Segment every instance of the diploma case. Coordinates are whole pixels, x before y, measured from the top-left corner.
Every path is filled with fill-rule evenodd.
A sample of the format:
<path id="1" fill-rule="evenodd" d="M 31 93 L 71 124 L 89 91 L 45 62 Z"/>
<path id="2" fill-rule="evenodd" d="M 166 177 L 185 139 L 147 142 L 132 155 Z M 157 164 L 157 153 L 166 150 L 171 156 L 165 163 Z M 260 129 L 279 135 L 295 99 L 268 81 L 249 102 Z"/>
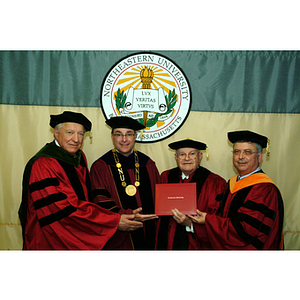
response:
<path id="1" fill-rule="evenodd" d="M 196 189 L 196 183 L 171 183 L 167 184 L 156 184 L 155 199 L 155 215 L 162 216 L 173 215 L 171 211 L 172 209 L 177 208 L 178 210 L 186 215 L 195 215 L 196 213 L 197 202 Z"/>

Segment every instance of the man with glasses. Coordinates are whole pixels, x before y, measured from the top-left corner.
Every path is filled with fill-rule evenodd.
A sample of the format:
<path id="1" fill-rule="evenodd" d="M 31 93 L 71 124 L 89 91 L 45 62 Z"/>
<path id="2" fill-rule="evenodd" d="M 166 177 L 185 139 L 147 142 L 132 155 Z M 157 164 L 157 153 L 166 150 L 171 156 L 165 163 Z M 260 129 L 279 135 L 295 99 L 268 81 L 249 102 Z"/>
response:
<path id="1" fill-rule="evenodd" d="M 102 207 L 119 214 L 134 214 L 136 221 L 143 222 L 143 228 L 128 232 L 117 231 L 107 243 L 103 249 L 136 250 L 149 250 L 154 249 L 155 241 L 155 220 L 157 217 L 154 213 L 154 194 L 155 184 L 159 182 L 159 173 L 154 161 L 149 157 L 134 148 L 136 137 L 136 131 L 144 129 L 146 127 L 132 118 L 120 116 L 107 119 L 106 124 L 112 128 L 111 136 L 114 148 L 106 153 L 93 163 L 91 170 L 91 177 L 93 193 L 93 201 Z"/>
<path id="2" fill-rule="evenodd" d="M 230 179 L 219 210 L 217 214 L 215 215 L 198 210 L 196 216 L 189 216 L 196 224 L 204 224 L 208 237 L 213 249 L 246 250 L 270 250 L 283 249 L 282 229 L 283 221 L 283 201 L 279 190 L 274 183 L 262 170 L 260 166 L 263 155 L 263 148 L 267 148 L 268 153 L 269 143 L 268 138 L 254 132 L 248 131 L 237 131 L 228 133 L 228 140 L 233 143 L 233 164 L 239 173 Z"/>
<path id="3" fill-rule="evenodd" d="M 197 182 L 197 206 L 199 210 L 212 213 L 216 212 L 219 206 L 222 192 L 227 182 L 218 175 L 213 173 L 200 165 L 203 154 L 200 150 L 207 150 L 206 144 L 190 139 L 185 139 L 167 145 L 172 149 L 176 150 L 175 157 L 177 163 L 177 167 L 169 170 L 164 171 L 161 175 L 161 183 L 188 183 Z M 161 250 L 184 250 L 211 249 L 209 241 L 205 240 L 203 226 L 193 224 L 190 218 L 179 211 L 175 207 L 172 211 L 174 217 L 164 216 L 158 220 L 159 226 L 157 237 L 157 242 L 156 249 Z"/>

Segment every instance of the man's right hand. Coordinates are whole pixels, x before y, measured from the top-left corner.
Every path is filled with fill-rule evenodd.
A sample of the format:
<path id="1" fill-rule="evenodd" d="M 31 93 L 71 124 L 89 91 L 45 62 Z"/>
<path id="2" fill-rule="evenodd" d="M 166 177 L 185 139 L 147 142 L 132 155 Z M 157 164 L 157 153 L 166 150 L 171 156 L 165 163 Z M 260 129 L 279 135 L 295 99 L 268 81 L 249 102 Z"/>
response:
<path id="1" fill-rule="evenodd" d="M 126 214 L 122 214 L 119 222 L 118 229 L 118 230 L 125 231 L 133 231 L 143 227 L 143 223 L 138 221 L 134 221 L 135 215 L 136 214 L 129 214 L 131 215 Z"/>

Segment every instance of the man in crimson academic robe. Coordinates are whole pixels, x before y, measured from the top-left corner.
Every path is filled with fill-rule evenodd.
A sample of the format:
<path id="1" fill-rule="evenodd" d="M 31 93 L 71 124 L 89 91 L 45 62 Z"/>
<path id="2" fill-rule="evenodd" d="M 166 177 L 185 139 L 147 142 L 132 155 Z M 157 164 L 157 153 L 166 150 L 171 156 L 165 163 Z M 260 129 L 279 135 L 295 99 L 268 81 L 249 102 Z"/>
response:
<path id="1" fill-rule="evenodd" d="M 215 215 L 198 210 L 196 216 L 190 216 L 193 221 L 198 224 L 204 224 L 210 243 L 214 249 L 245 250 L 270 250 L 283 249 L 282 229 L 283 223 L 283 201 L 279 190 L 274 183 L 262 170 L 260 166 L 263 155 L 263 148 L 269 148 L 269 143 L 268 138 L 254 132 L 242 130 L 228 133 L 228 138 L 233 144 L 233 164 L 239 173 L 230 179 L 219 210 Z"/>
<path id="2" fill-rule="evenodd" d="M 121 216 L 104 209 L 91 202 L 91 188 L 89 172 L 85 155 L 80 149 L 83 141 L 85 132 L 91 130 L 92 123 L 81 113 L 66 111 L 58 115 L 51 115 L 50 126 L 54 128 L 54 141 L 45 145 L 27 164 L 24 171 L 22 201 L 19 211 L 23 234 L 23 250 L 100 250 L 114 233 L 118 230 L 134 230 L 141 227 L 142 223 L 135 220 L 135 214 Z"/>
<path id="3" fill-rule="evenodd" d="M 143 221 L 144 227 L 131 232 L 124 232 L 117 230 L 104 247 L 104 249 L 135 250 L 149 250 L 154 249 L 155 239 L 155 223 L 154 206 L 155 184 L 159 182 L 159 174 L 155 163 L 151 158 L 134 148 L 136 137 L 136 131 L 144 129 L 144 125 L 129 117 L 118 116 L 106 120 L 106 124 L 111 127 L 111 138 L 115 148 L 109 151 L 94 162 L 91 168 L 91 177 L 94 202 L 98 204 L 102 207 L 119 214 L 134 214 L 137 220 Z"/>
<path id="4" fill-rule="evenodd" d="M 216 212 L 219 206 L 222 192 L 227 182 L 218 175 L 199 165 L 204 154 L 200 151 L 208 149 L 205 143 L 189 139 L 185 139 L 167 145 L 172 149 L 176 150 L 175 157 L 177 163 L 177 167 L 169 170 L 164 171 L 161 175 L 161 183 L 190 183 L 195 182 L 197 187 L 197 209 L 212 213 Z M 208 240 L 200 239 L 205 233 L 203 225 L 193 224 L 190 218 L 175 208 L 172 210 L 173 216 L 162 216 L 158 221 L 158 229 L 156 249 L 161 250 L 189 250 L 212 249 Z"/>

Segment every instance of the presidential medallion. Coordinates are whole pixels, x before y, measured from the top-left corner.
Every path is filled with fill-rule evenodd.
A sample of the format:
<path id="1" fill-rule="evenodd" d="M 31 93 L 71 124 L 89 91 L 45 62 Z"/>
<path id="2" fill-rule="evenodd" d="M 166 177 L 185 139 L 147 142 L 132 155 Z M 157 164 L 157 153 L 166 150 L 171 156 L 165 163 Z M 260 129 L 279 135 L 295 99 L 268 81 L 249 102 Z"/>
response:
<path id="1" fill-rule="evenodd" d="M 136 187 L 132 185 L 128 185 L 125 189 L 127 195 L 132 196 L 134 196 L 135 195 L 137 190 L 136 191 Z"/>

